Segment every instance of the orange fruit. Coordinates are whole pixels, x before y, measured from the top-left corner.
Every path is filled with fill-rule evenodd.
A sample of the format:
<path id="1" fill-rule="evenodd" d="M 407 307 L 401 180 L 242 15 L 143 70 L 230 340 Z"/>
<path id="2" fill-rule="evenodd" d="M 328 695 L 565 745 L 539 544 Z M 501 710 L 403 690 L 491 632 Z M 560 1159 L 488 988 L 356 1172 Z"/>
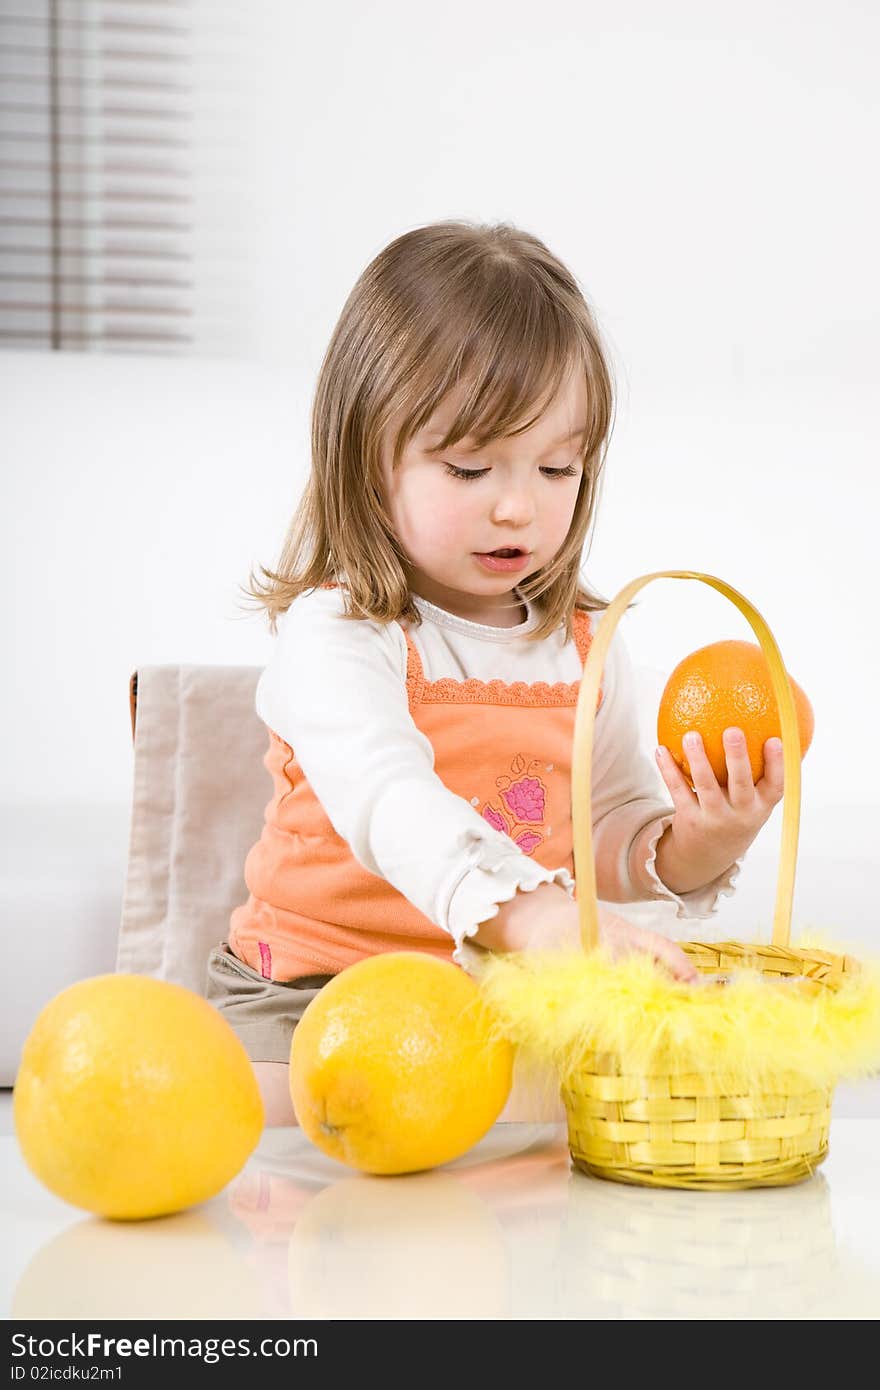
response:
<path id="1" fill-rule="evenodd" d="M 476 982 L 457 965 L 421 952 L 385 952 L 348 966 L 327 983 L 307 1007 L 292 1037 L 289 1075 L 291 1096 L 297 1120 L 308 1138 L 326 1154 L 361 1171 L 376 1174 L 396 1174 L 429 1169 L 456 1159 L 482 1138 L 500 1114 L 510 1093 L 514 1050 L 512 1044 L 492 1031 L 492 1021 Z"/>
<path id="2" fill-rule="evenodd" d="M 111 1219 L 134 1220 L 170 1214 L 212 1198 L 239 1172 L 260 1138 L 265 1115 L 256 1077 L 245 1048 L 221 1014 L 205 999 L 183 986 L 148 976 L 121 973 L 96 976 L 71 984 L 49 1001 L 38 1015 L 25 1042 L 13 1092 L 13 1116 L 18 1143 L 27 1166 L 49 1190 L 71 1204 Z"/>
<path id="3" fill-rule="evenodd" d="M 727 786 L 727 765 L 722 733 L 731 726 L 743 730 L 754 783 L 764 774 L 764 743 L 772 737 L 781 737 L 781 724 L 769 666 L 760 645 L 740 640 L 724 640 L 699 648 L 684 658 L 672 671 L 661 695 L 657 726 L 658 743 L 667 747 L 692 787 L 694 782 L 683 744 L 684 733 L 694 729 L 702 735 L 704 748 L 720 786 Z M 789 676 L 797 713 L 801 758 L 806 752 L 813 737 L 814 719 L 811 704 L 801 687 Z"/>

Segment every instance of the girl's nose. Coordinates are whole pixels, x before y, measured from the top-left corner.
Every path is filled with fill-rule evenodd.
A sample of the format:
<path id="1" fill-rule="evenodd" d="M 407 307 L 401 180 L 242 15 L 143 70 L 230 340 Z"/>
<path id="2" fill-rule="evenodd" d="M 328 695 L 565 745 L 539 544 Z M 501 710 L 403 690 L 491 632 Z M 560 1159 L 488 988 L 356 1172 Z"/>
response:
<path id="1" fill-rule="evenodd" d="M 526 524 L 532 519 L 535 513 L 535 501 L 529 489 L 518 489 L 508 488 L 496 501 L 493 510 L 493 519 L 497 522 L 514 521 L 518 524 Z"/>

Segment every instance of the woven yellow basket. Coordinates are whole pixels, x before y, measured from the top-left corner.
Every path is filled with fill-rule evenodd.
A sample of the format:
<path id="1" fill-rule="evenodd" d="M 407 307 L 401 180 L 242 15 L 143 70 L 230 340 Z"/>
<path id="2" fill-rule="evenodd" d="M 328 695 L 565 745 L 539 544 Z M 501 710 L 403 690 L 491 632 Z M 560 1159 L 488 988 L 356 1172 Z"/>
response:
<path id="1" fill-rule="evenodd" d="M 481 974 L 486 1003 L 497 1009 L 499 1030 L 537 1056 L 552 1060 L 566 1111 L 571 1158 L 578 1169 L 612 1181 L 652 1186 L 717 1190 L 789 1184 L 809 1177 L 827 1154 L 833 1085 L 842 1075 L 869 1075 L 880 1059 L 880 974 L 851 956 L 789 945 L 801 794 L 801 759 L 795 703 L 780 652 L 766 622 L 746 598 L 722 580 L 699 572 L 670 570 L 644 575 L 625 586 L 606 610 L 594 636 L 580 685 L 573 746 L 572 797 L 574 861 L 582 952 L 574 950 L 566 960 L 524 952 L 506 957 L 496 952 Z M 644 953 L 615 963 L 600 946 L 596 873 L 591 830 L 592 739 L 602 669 L 617 623 L 637 592 L 660 578 L 698 580 L 729 598 L 750 622 L 768 662 L 779 709 L 784 756 L 782 845 L 771 943 L 681 942 L 702 976 L 720 976 L 719 981 L 686 985 L 654 965 Z"/>
<path id="2" fill-rule="evenodd" d="M 610 1179 L 660 1186 L 717 1188 L 787 1184 L 808 1177 L 827 1155 L 832 1093 L 791 1076 L 773 1093 L 729 1093 L 722 1077 L 670 1071 L 657 1075 L 626 1075 L 614 1055 L 595 1055 L 593 1067 L 568 1080 L 561 1090 L 568 1115 L 569 1144 L 574 1163 L 582 1169 Z M 593 729 L 602 668 L 617 624 L 635 594 L 657 578 L 693 579 L 710 585 L 731 600 L 750 622 L 769 664 L 779 709 L 784 753 L 784 782 L 782 846 L 771 944 L 681 942 L 702 975 L 746 967 L 769 977 L 801 976 L 816 988 L 835 988 L 856 963 L 850 958 L 789 946 L 799 827 L 801 788 L 800 747 L 795 703 L 779 649 L 765 620 L 744 596 L 718 578 L 697 572 L 662 571 L 637 578 L 623 588 L 603 615 L 585 665 L 576 714 L 572 784 L 574 855 L 582 944 L 587 952 L 599 945 L 596 875 L 592 843 L 590 805 Z"/>

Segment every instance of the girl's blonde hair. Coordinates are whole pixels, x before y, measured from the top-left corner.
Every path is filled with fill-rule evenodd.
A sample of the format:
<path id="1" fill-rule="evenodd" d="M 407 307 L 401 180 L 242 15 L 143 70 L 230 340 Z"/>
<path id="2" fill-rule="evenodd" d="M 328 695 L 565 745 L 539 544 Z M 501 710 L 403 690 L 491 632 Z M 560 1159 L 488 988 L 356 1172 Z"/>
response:
<path id="1" fill-rule="evenodd" d="M 259 566 L 268 584 L 254 578 L 244 591 L 268 611 L 270 631 L 298 594 L 340 580 L 345 617 L 388 622 L 403 618 L 417 627 L 422 619 L 411 598 L 406 572 L 407 558 L 396 539 L 382 496 L 381 445 L 391 420 L 399 416 L 392 463 L 396 469 L 407 441 L 422 428 L 450 390 L 464 380 L 470 388 L 439 450 L 472 436 L 477 446 L 529 429 L 545 410 L 573 368 L 583 372 L 587 390 L 589 426 L 582 449 L 583 472 L 571 525 L 563 546 L 551 562 L 518 586 L 521 594 L 535 603 L 540 620 L 526 640 L 539 641 L 563 625 L 571 641 L 573 609 L 604 610 L 608 602 L 582 585 L 579 572 L 587 534 L 596 511 L 601 474 L 613 426 L 613 383 L 594 318 L 572 274 L 539 239 L 507 223 L 487 225 L 454 220 L 425 225 L 396 238 L 366 267 L 349 294 L 320 367 L 311 414 L 311 473 L 284 540 L 277 572 Z"/>

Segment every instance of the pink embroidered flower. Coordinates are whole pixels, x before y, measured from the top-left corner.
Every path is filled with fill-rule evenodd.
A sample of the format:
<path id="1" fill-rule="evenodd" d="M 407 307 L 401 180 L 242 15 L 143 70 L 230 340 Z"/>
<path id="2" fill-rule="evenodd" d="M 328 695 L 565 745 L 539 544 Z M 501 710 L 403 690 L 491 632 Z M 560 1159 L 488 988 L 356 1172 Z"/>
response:
<path id="1" fill-rule="evenodd" d="M 524 853 L 531 854 L 542 842 L 542 836 L 532 831 L 526 831 L 520 836 L 516 838 L 516 843 Z"/>
<path id="2" fill-rule="evenodd" d="M 507 823 L 502 816 L 488 805 L 483 808 L 482 817 L 497 830 L 503 833 L 508 833 L 508 827 Z"/>
<path id="3" fill-rule="evenodd" d="M 540 822 L 544 818 L 545 797 L 544 788 L 539 780 L 531 777 L 524 777 L 503 792 L 502 797 L 515 820 L 525 822 Z"/>

